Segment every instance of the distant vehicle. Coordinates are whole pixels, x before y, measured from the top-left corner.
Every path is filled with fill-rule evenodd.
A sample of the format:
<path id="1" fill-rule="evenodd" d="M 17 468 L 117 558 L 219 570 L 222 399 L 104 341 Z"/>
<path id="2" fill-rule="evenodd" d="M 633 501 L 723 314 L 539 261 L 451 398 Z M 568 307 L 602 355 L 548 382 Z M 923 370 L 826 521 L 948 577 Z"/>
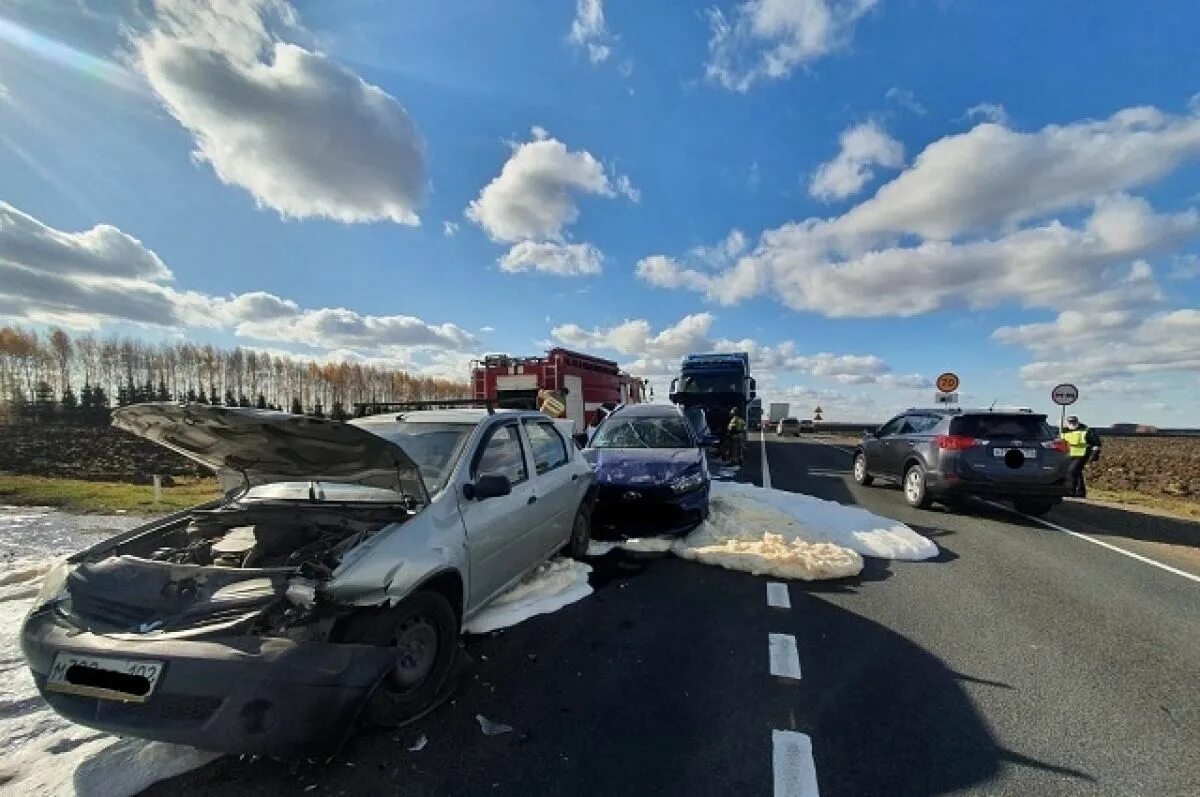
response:
<path id="1" fill-rule="evenodd" d="M 760 431 L 762 427 L 763 410 L 761 398 L 756 397 L 752 399 L 747 407 L 747 424 L 749 431 Z"/>
<path id="2" fill-rule="evenodd" d="M 782 420 L 779 423 L 777 434 L 782 437 L 789 436 L 799 437 L 801 432 L 801 423 L 798 419 L 789 417 Z"/>
<path id="3" fill-rule="evenodd" d="M 228 752 L 287 754 L 333 753 L 358 718 L 381 727 L 400 725 L 435 706 L 451 672 L 462 624 L 560 549 L 581 556 L 588 546 L 594 472 L 542 413 L 459 409 L 368 417 L 347 424 L 272 411 L 199 405 L 143 404 L 115 410 L 113 423 L 216 469 L 227 497 L 141 526 L 74 554 L 49 572 L 20 633 L 22 649 L 43 699 L 68 720 L 108 732 Z"/>
<path id="4" fill-rule="evenodd" d="M 498 408 L 537 410 L 539 397 L 547 392 L 561 398 L 560 416 L 574 420 L 580 430 L 599 422 L 598 409 L 604 405 L 614 406 L 645 401 L 645 386 L 642 380 L 621 371 L 616 362 L 561 348 L 553 348 L 541 356 L 512 356 L 504 354 L 488 354 L 472 364 L 472 400 L 492 400 Z"/>
<path id="5" fill-rule="evenodd" d="M 692 425 L 679 408 L 668 405 L 645 404 L 619 408 L 600 425 L 583 454 L 595 470 L 598 484 L 592 526 L 594 533 L 629 537 L 665 534 L 684 534 L 700 524 L 709 514 L 710 479 L 706 456 Z"/>
<path id="6" fill-rule="evenodd" d="M 901 482 L 906 503 L 924 509 L 934 500 L 947 501 L 970 495 L 1012 501 L 1018 511 L 1041 516 L 1070 493 L 1068 448 L 1064 440 L 1058 439 L 1046 422 L 1046 416 L 1026 411 L 935 409 L 909 409 L 866 436 L 854 455 L 853 474 L 857 483 L 868 486 L 877 477 Z"/>
<path id="7" fill-rule="evenodd" d="M 802 419 L 800 422 L 800 433 L 815 433 L 815 422 L 811 419 Z"/>
<path id="8" fill-rule="evenodd" d="M 777 431 L 779 422 L 789 416 L 790 404 L 785 402 L 781 403 L 777 402 L 772 402 L 769 406 L 768 419 L 772 430 Z"/>

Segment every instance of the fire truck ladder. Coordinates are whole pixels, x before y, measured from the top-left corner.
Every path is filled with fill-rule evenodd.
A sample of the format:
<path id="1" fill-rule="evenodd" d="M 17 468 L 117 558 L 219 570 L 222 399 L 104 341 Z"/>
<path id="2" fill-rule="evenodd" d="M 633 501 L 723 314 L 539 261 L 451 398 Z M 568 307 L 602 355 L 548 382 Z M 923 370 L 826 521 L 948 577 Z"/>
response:
<path id="1" fill-rule="evenodd" d="M 486 368 L 480 366 L 473 370 L 473 396 L 475 400 L 487 400 L 487 375 Z"/>
<path id="2" fill-rule="evenodd" d="M 543 370 L 543 377 L 544 387 L 551 390 L 556 390 L 559 388 L 558 375 L 558 359 L 551 357 L 546 360 L 546 364 Z"/>

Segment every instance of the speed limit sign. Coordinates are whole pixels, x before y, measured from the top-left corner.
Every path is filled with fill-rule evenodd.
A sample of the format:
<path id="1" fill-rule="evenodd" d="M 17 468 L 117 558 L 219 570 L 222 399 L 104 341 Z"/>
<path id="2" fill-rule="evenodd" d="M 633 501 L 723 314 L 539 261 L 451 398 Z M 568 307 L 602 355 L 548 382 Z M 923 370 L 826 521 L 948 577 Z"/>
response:
<path id="1" fill-rule="evenodd" d="M 960 382 L 959 378 L 954 372 L 945 372 L 938 376 L 936 383 L 937 390 L 943 393 L 951 393 L 958 389 Z"/>

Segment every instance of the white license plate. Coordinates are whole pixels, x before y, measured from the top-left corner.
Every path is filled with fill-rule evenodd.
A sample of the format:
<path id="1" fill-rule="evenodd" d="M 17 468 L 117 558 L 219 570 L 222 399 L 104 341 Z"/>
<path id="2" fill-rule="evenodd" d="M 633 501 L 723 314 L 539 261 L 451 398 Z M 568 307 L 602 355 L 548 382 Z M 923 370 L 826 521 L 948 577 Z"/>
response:
<path id="1" fill-rule="evenodd" d="M 996 457 L 1003 457 L 1010 451 L 1019 449 L 1026 459 L 1036 459 L 1037 455 L 1037 449 L 1025 448 L 1020 449 L 1004 448 L 993 448 L 993 455 Z"/>
<path id="2" fill-rule="evenodd" d="M 121 659 L 60 652 L 56 656 L 47 679 L 47 690 L 120 701 L 143 702 L 149 699 L 163 670 L 163 662 L 140 659 Z"/>

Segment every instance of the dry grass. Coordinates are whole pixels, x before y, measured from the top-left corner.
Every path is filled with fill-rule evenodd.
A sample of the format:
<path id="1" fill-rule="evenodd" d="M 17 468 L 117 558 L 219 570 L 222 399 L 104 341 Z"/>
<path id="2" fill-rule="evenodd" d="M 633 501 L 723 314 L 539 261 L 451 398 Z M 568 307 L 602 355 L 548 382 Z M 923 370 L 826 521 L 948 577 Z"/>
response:
<path id="1" fill-rule="evenodd" d="M 1194 499 L 1188 499 L 1159 495 L 1151 495 L 1132 491 L 1112 490 L 1088 487 L 1088 501 L 1094 500 L 1126 507 L 1146 509 L 1193 520 L 1200 520 L 1200 503 Z"/>
<path id="2" fill-rule="evenodd" d="M 154 487 L 146 485 L 37 476 L 0 474 L 0 504 L 50 506 L 81 512 L 110 513 L 120 511 L 142 514 L 155 514 L 186 508 L 211 500 L 220 495 L 216 478 L 177 478 L 175 486 L 162 488 L 162 502 L 154 503 Z"/>

